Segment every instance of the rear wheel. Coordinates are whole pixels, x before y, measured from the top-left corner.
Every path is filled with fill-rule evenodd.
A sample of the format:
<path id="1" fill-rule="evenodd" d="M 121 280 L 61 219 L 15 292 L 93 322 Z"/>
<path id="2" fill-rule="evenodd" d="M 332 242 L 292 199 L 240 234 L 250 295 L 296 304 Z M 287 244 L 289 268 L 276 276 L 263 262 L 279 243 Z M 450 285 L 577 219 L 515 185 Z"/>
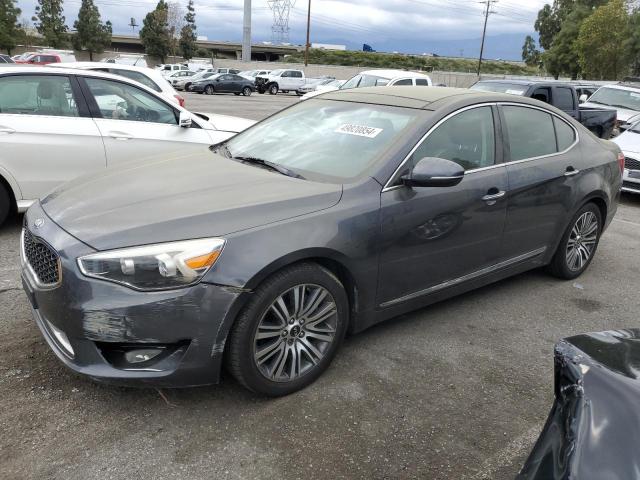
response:
<path id="1" fill-rule="evenodd" d="M 549 270 L 554 276 L 564 279 L 573 279 L 581 275 L 587 268 L 591 262 L 596 252 L 602 230 L 602 216 L 598 207 L 592 203 L 588 203 L 579 210 L 573 218 L 563 236 L 556 252 L 549 266 Z"/>
<path id="2" fill-rule="evenodd" d="M 269 94 L 274 95 L 275 95 L 278 93 L 279 89 L 278 85 L 274 84 L 269 87 Z"/>
<path id="3" fill-rule="evenodd" d="M 252 92 L 252 89 L 249 87 L 244 87 L 242 93 L 245 96 L 251 96 Z"/>
<path id="4" fill-rule="evenodd" d="M 4 186 L 0 183 L 0 226 L 4 223 L 8 216 L 11 211 L 11 198 L 8 192 Z"/>
<path id="5" fill-rule="evenodd" d="M 228 339 L 226 361 L 227 368 L 240 383 L 251 390 L 269 396 L 287 395 L 305 387 L 317 379 L 330 364 L 344 337 L 348 320 L 348 300 L 342 284 L 330 271 L 314 263 L 304 263 L 289 267 L 266 280 L 254 293 L 234 324 Z"/>
<path id="6" fill-rule="evenodd" d="M 190 91 L 191 83 L 186 83 L 184 89 L 187 93 L 188 92 Z"/>
<path id="7" fill-rule="evenodd" d="M 207 85 L 204 90 L 204 92 L 208 95 L 213 95 L 215 91 L 213 86 L 211 85 Z"/>

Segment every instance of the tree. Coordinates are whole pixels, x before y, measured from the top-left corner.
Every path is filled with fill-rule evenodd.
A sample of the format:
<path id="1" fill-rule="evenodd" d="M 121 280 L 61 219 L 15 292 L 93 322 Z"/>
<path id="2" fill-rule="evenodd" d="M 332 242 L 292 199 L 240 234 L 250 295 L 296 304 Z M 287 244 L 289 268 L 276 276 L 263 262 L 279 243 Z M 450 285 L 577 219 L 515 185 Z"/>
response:
<path id="1" fill-rule="evenodd" d="M 46 44 L 54 48 L 58 48 L 66 46 L 68 42 L 67 37 L 67 28 L 63 14 L 63 0 L 37 0 L 38 4 L 35 8 L 35 15 L 32 19 L 39 34 L 43 36 Z"/>
<path id="2" fill-rule="evenodd" d="M 21 10 L 15 6 L 15 0 L 0 0 L 0 48 L 5 49 L 10 55 L 12 50 L 16 45 L 16 41 L 21 35 L 21 31 L 18 18 L 21 13 Z"/>
<path id="3" fill-rule="evenodd" d="M 522 51 L 522 58 L 527 66 L 534 66 L 539 67 L 540 65 L 541 55 L 540 51 L 536 47 L 535 41 L 532 36 L 527 36 L 524 43 Z"/>
<path id="4" fill-rule="evenodd" d="M 170 54 L 175 57 L 178 50 L 180 33 L 184 25 L 184 11 L 179 2 L 172 2 L 168 3 L 167 18 L 167 26 L 169 30 L 170 41 L 169 48 Z"/>
<path id="5" fill-rule="evenodd" d="M 103 53 L 105 48 L 111 44 L 112 30 L 111 22 L 102 23 L 99 11 L 92 0 L 82 0 L 81 6 L 78 14 L 78 18 L 74 23 L 74 27 L 77 31 L 73 38 L 74 49 L 89 51 L 90 60 L 93 61 L 93 53 Z"/>
<path id="6" fill-rule="evenodd" d="M 180 36 L 180 48 L 182 56 L 187 60 L 189 60 L 194 57 L 197 49 L 196 43 L 197 37 L 196 33 L 195 12 L 193 0 L 189 0 L 187 8 L 187 12 L 184 18 L 185 24 L 182 28 Z"/>
<path id="7" fill-rule="evenodd" d="M 576 44 L 576 50 L 578 54 L 580 64 L 584 72 L 588 77 L 603 80 L 615 80 L 625 72 L 627 56 L 626 43 L 629 36 L 629 17 L 624 0 L 610 0 L 608 3 L 598 8 L 586 19 L 582 22 Z"/>
<path id="8" fill-rule="evenodd" d="M 629 16 L 629 35 L 625 46 L 628 52 L 631 62 L 632 75 L 636 76 L 640 76 L 640 8 L 636 8 Z"/>
<path id="9" fill-rule="evenodd" d="M 170 52 L 171 42 L 171 37 L 167 23 L 168 9 L 167 3 L 163 0 L 159 0 L 155 10 L 147 14 L 143 21 L 143 26 L 140 32 L 140 38 L 145 48 L 145 52 L 149 55 L 159 57 L 163 64 L 167 56 Z"/>

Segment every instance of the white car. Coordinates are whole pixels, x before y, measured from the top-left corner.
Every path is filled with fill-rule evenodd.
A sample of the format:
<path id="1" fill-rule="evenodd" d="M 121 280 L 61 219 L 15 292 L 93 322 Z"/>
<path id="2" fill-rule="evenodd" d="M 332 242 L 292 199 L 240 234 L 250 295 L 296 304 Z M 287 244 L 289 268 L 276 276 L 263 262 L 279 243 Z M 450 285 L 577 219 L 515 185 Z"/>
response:
<path id="1" fill-rule="evenodd" d="M 306 100 L 326 92 L 338 90 L 378 86 L 434 86 L 429 76 L 421 73 L 401 70 L 370 70 L 364 71 L 356 75 L 339 87 L 331 87 L 310 92 L 301 97 L 301 100 Z"/>
<path id="2" fill-rule="evenodd" d="M 188 65 L 184 64 L 162 64 L 157 66 L 155 70 L 159 71 L 162 75 L 167 76 L 178 71 L 185 70 L 189 70 Z"/>
<path id="3" fill-rule="evenodd" d="M 625 167 L 623 177 L 623 183 L 622 190 L 628 192 L 640 194 L 640 122 L 630 125 L 622 134 L 611 140 L 617 144 L 625 155 Z"/>
<path id="4" fill-rule="evenodd" d="M 623 84 L 613 84 L 600 87 L 594 94 L 589 97 L 587 102 L 580 105 L 589 108 L 601 108 L 605 106 L 613 108 L 617 110 L 618 127 L 623 130 L 629 127 L 636 120 L 632 118 L 640 114 L 640 86 L 627 85 Z"/>
<path id="5" fill-rule="evenodd" d="M 63 68 L 41 67 L 7 67 L 0 70 L 0 224 L 12 209 L 22 212 L 57 186 L 81 175 L 99 171 L 107 167 L 164 155 L 182 155 L 187 169 L 190 154 L 204 150 L 231 137 L 254 122 L 233 117 L 191 113 L 141 84 L 123 77 L 102 72 Z"/>
<path id="6" fill-rule="evenodd" d="M 272 72 L 269 70 L 251 70 L 247 71 L 242 71 L 237 74 L 249 80 L 255 80 L 257 76 L 266 76 L 270 74 Z"/>
<path id="7" fill-rule="evenodd" d="M 69 63 L 56 64 L 58 67 L 75 68 L 86 70 L 99 71 L 110 73 L 132 79 L 159 93 L 164 98 L 183 107 L 185 106 L 185 100 L 173 87 L 160 71 L 145 67 L 121 64 L 115 64 L 103 62 L 75 62 Z"/>
<path id="8" fill-rule="evenodd" d="M 183 70 L 171 74 L 166 77 L 167 81 L 175 88 L 177 83 L 182 80 L 192 78 L 197 72 L 190 70 Z"/>
<path id="9" fill-rule="evenodd" d="M 333 86 L 334 87 L 338 88 L 343 85 L 346 81 L 327 78 L 329 79 L 322 79 L 308 80 L 306 84 L 297 91 L 304 94 L 319 90 L 323 90 L 326 91 L 330 90 L 334 90 Z"/>

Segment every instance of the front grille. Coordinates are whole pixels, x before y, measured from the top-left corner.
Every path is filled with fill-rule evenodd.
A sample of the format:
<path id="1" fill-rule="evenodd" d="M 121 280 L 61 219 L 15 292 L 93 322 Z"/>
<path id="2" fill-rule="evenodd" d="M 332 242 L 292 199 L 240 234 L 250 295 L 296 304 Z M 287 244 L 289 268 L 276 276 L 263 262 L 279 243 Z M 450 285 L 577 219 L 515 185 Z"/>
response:
<path id="1" fill-rule="evenodd" d="M 640 161 L 636 159 L 627 157 L 625 159 L 625 168 L 631 170 L 640 170 Z"/>
<path id="2" fill-rule="evenodd" d="M 59 256 L 53 249 L 35 237 L 25 228 L 23 236 L 23 250 L 25 259 L 33 271 L 36 276 L 38 281 L 44 286 L 52 286 L 60 282 L 60 273 Z"/>
<path id="3" fill-rule="evenodd" d="M 623 188 L 625 188 L 630 189 L 635 191 L 640 192 L 640 183 L 634 183 L 627 181 L 623 181 Z"/>

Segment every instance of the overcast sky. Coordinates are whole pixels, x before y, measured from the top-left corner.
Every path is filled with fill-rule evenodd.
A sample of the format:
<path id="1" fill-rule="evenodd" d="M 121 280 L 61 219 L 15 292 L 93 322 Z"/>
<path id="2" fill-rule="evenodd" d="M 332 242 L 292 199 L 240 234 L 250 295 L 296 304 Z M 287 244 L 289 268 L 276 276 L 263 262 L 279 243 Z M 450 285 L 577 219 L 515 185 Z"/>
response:
<path id="1" fill-rule="evenodd" d="M 312 42 L 347 44 L 350 48 L 359 49 L 365 42 L 380 50 L 414 53 L 431 52 L 450 54 L 453 48 L 466 56 L 473 56 L 475 41 L 481 37 L 483 22 L 483 5 L 477 0 L 312 0 Z M 493 5 L 488 27 L 488 48 L 504 52 L 507 57 L 519 57 L 525 35 L 533 33 L 533 26 L 538 10 L 547 2 L 543 0 L 500 0 Z M 195 0 L 198 35 L 204 35 L 213 40 L 240 40 L 242 35 L 242 20 L 243 0 Z M 132 16 L 141 26 L 143 17 L 157 4 L 155 0 L 94 0 L 104 19 L 113 21 L 114 33 L 132 33 L 128 24 Z M 266 0 L 253 0 L 253 42 L 271 40 L 272 13 Z M 305 44 L 307 0 L 296 0 L 290 14 L 291 43 Z M 76 18 L 80 0 L 64 0 L 67 23 L 70 27 Z M 25 16 L 30 16 L 34 10 L 35 0 L 17 0 Z M 178 0 L 185 7 L 188 0 Z"/>

